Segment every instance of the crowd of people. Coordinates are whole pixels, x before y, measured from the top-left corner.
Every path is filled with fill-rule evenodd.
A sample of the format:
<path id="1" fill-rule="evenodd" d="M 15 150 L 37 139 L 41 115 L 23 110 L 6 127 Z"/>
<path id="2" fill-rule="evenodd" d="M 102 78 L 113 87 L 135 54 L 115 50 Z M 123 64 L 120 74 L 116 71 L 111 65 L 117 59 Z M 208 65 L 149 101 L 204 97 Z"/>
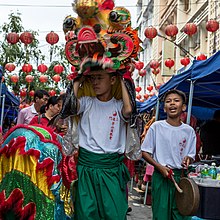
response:
<path id="1" fill-rule="evenodd" d="M 74 152 L 74 158 L 77 168 L 77 178 L 73 182 L 73 194 L 72 198 L 74 206 L 74 219 L 79 220 L 119 220 L 126 219 L 127 212 L 132 210 L 128 207 L 127 184 L 131 176 L 124 162 L 125 151 L 126 147 L 126 132 L 134 107 L 122 76 L 111 70 L 103 69 L 99 66 L 91 67 L 89 74 L 80 76 L 73 82 L 73 86 L 70 91 L 63 95 L 50 97 L 48 93 L 44 90 L 39 90 L 35 92 L 32 105 L 21 110 L 20 111 L 17 118 L 17 125 L 39 125 L 49 127 L 57 134 L 61 134 L 64 139 L 69 129 L 68 124 L 57 123 L 58 119 L 63 120 L 68 116 L 67 112 L 75 112 L 78 119 L 78 124 L 77 131 L 79 138 L 78 148 L 69 152 Z M 187 107 L 186 97 L 184 93 L 174 89 L 167 92 L 164 96 L 164 111 L 167 115 L 167 119 L 156 121 L 153 113 L 142 131 L 140 138 L 142 157 L 149 165 L 153 166 L 154 170 L 152 177 L 152 203 L 153 219 L 189 219 L 190 217 L 181 215 L 178 210 L 175 202 L 174 195 L 175 188 L 173 183 L 169 180 L 172 174 L 178 183 L 181 177 L 185 174 L 190 164 L 197 160 L 203 143 L 206 154 L 219 154 L 217 147 L 213 145 L 209 151 L 209 138 L 213 141 L 213 136 L 206 133 L 216 124 L 213 132 L 218 131 L 219 122 L 217 120 L 219 116 L 217 111 L 215 115 L 216 120 L 205 125 L 201 129 L 201 142 L 197 133 L 195 119 L 193 124 L 189 125 L 185 123 L 186 115 L 184 115 Z M 95 96 L 83 96 L 79 98 L 78 93 L 80 88 L 85 83 L 89 83 L 95 93 Z M 112 87 L 116 84 L 120 84 L 122 94 L 120 99 L 116 99 L 113 95 Z"/>

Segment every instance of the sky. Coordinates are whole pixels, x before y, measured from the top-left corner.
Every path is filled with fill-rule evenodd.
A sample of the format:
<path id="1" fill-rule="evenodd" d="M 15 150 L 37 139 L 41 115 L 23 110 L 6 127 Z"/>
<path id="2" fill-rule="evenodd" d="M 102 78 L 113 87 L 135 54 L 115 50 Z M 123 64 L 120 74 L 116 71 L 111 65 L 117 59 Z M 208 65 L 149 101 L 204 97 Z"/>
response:
<path id="1" fill-rule="evenodd" d="M 58 44 L 65 43 L 64 35 L 62 29 L 62 25 L 64 18 L 68 15 L 76 16 L 71 6 L 74 0 L 52 0 L 54 1 L 48 0 L 0 0 L 0 25 L 7 22 L 8 16 L 11 12 L 16 13 L 17 11 L 21 13 L 22 24 L 25 29 L 30 29 L 36 31 L 38 31 L 39 35 L 37 38 L 40 42 L 40 47 L 47 50 L 50 45 L 46 42 L 45 38 L 47 34 L 51 31 L 56 32 L 59 36 L 60 40 L 59 40 Z M 136 6 L 137 0 L 115 0 L 115 6 L 123 6 L 127 8 L 131 12 L 132 16 L 132 26 L 133 28 L 136 18 Z"/>

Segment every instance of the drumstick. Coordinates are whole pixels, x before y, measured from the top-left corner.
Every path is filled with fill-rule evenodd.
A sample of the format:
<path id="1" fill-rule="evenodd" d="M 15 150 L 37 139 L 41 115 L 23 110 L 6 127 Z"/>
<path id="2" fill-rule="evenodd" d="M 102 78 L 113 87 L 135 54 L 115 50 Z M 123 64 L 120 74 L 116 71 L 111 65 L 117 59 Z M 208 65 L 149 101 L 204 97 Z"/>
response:
<path id="1" fill-rule="evenodd" d="M 176 182 L 172 174 L 171 176 L 170 176 L 172 181 L 174 184 L 176 188 L 179 193 L 183 193 L 183 191 Z"/>

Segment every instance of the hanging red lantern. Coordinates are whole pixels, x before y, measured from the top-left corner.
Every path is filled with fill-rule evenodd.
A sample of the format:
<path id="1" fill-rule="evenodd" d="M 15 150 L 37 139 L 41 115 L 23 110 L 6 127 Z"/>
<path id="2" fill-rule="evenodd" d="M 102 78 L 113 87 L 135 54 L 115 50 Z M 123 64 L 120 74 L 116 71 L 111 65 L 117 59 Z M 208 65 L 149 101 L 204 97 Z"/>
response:
<path id="1" fill-rule="evenodd" d="M 152 70 L 152 74 L 156 75 L 155 76 L 159 74 L 160 73 L 160 69 L 158 68 L 159 69 L 154 69 Z"/>
<path id="2" fill-rule="evenodd" d="M 53 69 L 55 73 L 60 74 L 64 71 L 64 67 L 60 64 L 56 64 L 58 65 L 55 65 Z"/>
<path id="3" fill-rule="evenodd" d="M 19 42 L 19 34 L 18 34 L 14 32 L 10 32 L 12 33 L 8 33 L 6 37 L 6 38 L 8 42 L 8 43 L 15 44 L 18 42 Z"/>
<path id="4" fill-rule="evenodd" d="M 155 94 L 155 92 L 151 91 L 149 95 L 150 96 L 154 96 Z"/>
<path id="5" fill-rule="evenodd" d="M 146 75 L 146 70 L 145 69 L 141 69 L 139 72 L 139 75 L 143 77 L 144 76 Z"/>
<path id="6" fill-rule="evenodd" d="M 74 72 L 76 71 L 76 67 L 75 66 L 71 66 L 71 71 Z"/>
<path id="7" fill-rule="evenodd" d="M 57 84 L 61 79 L 60 75 L 57 74 L 53 76 L 52 78 Z"/>
<path id="8" fill-rule="evenodd" d="M 136 96 L 136 99 L 140 100 L 142 96 L 139 94 Z"/>
<path id="9" fill-rule="evenodd" d="M 190 61 L 189 57 L 185 57 L 181 59 L 180 62 L 182 65 L 186 67 L 190 62 Z"/>
<path id="10" fill-rule="evenodd" d="M 214 32 L 218 30 L 219 28 L 219 22 L 213 19 L 209 19 L 211 20 L 207 21 L 206 26 L 207 31 L 212 32 Z"/>
<path id="11" fill-rule="evenodd" d="M 22 71 L 26 73 L 30 73 L 31 72 L 33 68 L 31 64 L 24 64 L 22 67 Z"/>
<path id="12" fill-rule="evenodd" d="M 173 60 L 170 58 L 169 58 L 165 60 L 165 66 L 169 68 L 172 68 L 174 65 L 175 64 L 174 60 Z"/>
<path id="13" fill-rule="evenodd" d="M 43 83 L 47 82 L 48 80 L 48 76 L 44 75 L 42 75 L 39 77 L 39 81 Z"/>
<path id="14" fill-rule="evenodd" d="M 26 82 L 30 83 L 34 80 L 34 76 L 30 75 L 27 75 L 25 78 Z"/>
<path id="15" fill-rule="evenodd" d="M 136 86 L 135 91 L 139 93 L 142 89 L 141 87 L 137 87 Z"/>
<path id="16" fill-rule="evenodd" d="M 25 97 L 27 94 L 25 90 L 21 90 L 19 94 L 21 98 L 22 97 Z"/>
<path id="17" fill-rule="evenodd" d="M 10 72 L 14 71 L 16 67 L 13 63 L 8 63 L 5 65 L 5 69 L 9 71 Z"/>
<path id="18" fill-rule="evenodd" d="M 136 62 L 135 63 L 135 67 L 137 70 L 141 70 L 144 66 L 144 63 L 140 61 Z"/>
<path id="19" fill-rule="evenodd" d="M 177 35 L 178 31 L 178 30 L 177 26 L 176 26 L 172 24 L 168 25 L 167 25 L 165 29 L 165 34 L 168 36 L 173 37 Z"/>
<path id="20" fill-rule="evenodd" d="M 200 54 L 199 57 L 198 55 L 196 59 L 199 60 L 206 60 L 207 58 L 207 56 L 203 54 Z"/>
<path id="21" fill-rule="evenodd" d="M 27 32 L 23 32 L 20 36 L 20 38 L 21 42 L 25 44 L 25 45 L 30 44 L 32 43 L 34 38 L 32 34 L 32 33 L 25 31 Z"/>
<path id="22" fill-rule="evenodd" d="M 157 35 L 157 29 L 152 26 L 150 26 L 146 28 L 144 32 L 145 37 L 149 39 L 152 39 L 156 37 Z"/>
<path id="23" fill-rule="evenodd" d="M 33 90 L 32 89 L 29 93 L 30 98 L 31 97 L 35 97 L 34 96 L 35 91 Z"/>
<path id="24" fill-rule="evenodd" d="M 147 100 L 149 97 L 149 95 L 148 94 L 144 94 L 144 98 Z"/>
<path id="25" fill-rule="evenodd" d="M 68 74 L 66 78 L 71 81 L 71 80 L 75 79 L 78 74 L 76 71 L 70 74 Z"/>
<path id="26" fill-rule="evenodd" d="M 151 60 L 150 64 L 150 68 L 156 69 L 160 66 L 159 62 L 155 60 Z"/>
<path id="27" fill-rule="evenodd" d="M 13 83 L 17 83 L 19 79 L 20 78 L 16 75 L 12 75 L 10 78 L 10 79 Z"/>
<path id="28" fill-rule="evenodd" d="M 65 35 L 65 40 L 68 41 L 72 39 L 76 38 L 76 36 L 74 32 L 75 31 L 68 31 Z"/>
<path id="29" fill-rule="evenodd" d="M 156 85 L 156 89 L 159 90 L 162 84 L 160 83 Z"/>
<path id="30" fill-rule="evenodd" d="M 57 43 L 59 41 L 59 37 L 58 34 L 57 34 L 53 31 L 52 31 L 46 35 L 46 40 L 49 44 L 53 45 Z"/>
<path id="31" fill-rule="evenodd" d="M 194 35 L 197 31 L 197 26 L 193 23 L 187 23 L 185 26 L 183 31 L 185 31 L 183 32 L 190 36 Z"/>
<path id="32" fill-rule="evenodd" d="M 150 86 L 147 86 L 147 89 L 150 93 L 153 89 L 153 86 L 152 85 L 148 85 Z"/>
<path id="33" fill-rule="evenodd" d="M 40 64 L 37 68 L 38 71 L 42 73 L 45 73 L 47 71 L 48 67 L 44 64 Z"/>
<path id="34" fill-rule="evenodd" d="M 50 90 L 49 93 L 50 96 L 55 96 L 56 95 L 56 91 L 54 90 Z"/>

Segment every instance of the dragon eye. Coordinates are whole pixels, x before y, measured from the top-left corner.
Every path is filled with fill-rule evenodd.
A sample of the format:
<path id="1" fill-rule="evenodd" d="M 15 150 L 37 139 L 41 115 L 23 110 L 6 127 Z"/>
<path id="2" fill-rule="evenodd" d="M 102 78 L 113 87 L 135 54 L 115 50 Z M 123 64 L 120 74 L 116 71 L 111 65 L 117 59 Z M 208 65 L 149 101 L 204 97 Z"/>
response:
<path id="1" fill-rule="evenodd" d="M 114 11 L 110 12 L 109 18 L 112 22 L 116 22 L 119 17 L 118 13 Z"/>
<path id="2" fill-rule="evenodd" d="M 73 26 L 75 25 L 75 21 L 71 18 L 70 18 L 65 21 L 65 25 L 68 27 Z"/>

